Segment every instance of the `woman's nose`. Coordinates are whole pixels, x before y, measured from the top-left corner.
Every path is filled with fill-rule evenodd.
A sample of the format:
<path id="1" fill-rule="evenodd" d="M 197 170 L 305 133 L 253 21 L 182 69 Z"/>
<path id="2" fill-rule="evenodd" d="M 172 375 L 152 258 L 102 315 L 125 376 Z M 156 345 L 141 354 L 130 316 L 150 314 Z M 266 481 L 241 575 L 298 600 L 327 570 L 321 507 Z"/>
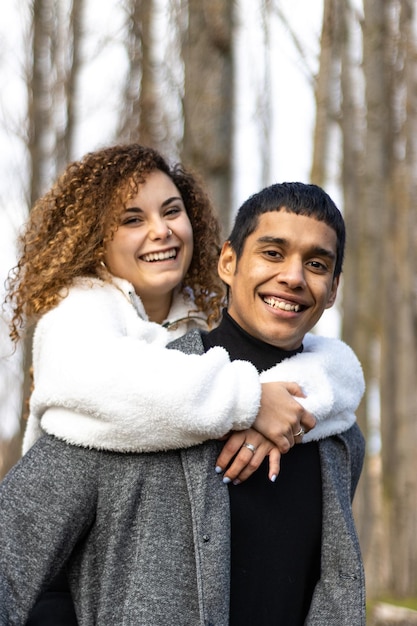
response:
<path id="1" fill-rule="evenodd" d="M 150 230 L 149 234 L 152 239 L 156 240 L 169 238 L 172 234 L 172 231 L 164 220 L 154 220 L 150 226 Z"/>

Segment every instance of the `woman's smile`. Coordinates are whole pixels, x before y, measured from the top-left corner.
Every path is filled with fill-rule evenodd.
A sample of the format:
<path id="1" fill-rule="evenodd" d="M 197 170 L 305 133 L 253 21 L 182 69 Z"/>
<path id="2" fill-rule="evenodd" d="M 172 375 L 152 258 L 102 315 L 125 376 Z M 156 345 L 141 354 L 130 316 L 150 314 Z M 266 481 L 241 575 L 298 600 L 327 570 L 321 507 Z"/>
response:
<path id="1" fill-rule="evenodd" d="M 150 263 L 165 261 L 172 259 L 177 259 L 177 248 L 171 248 L 171 249 L 163 251 L 150 252 L 140 256 L 140 260 Z"/>

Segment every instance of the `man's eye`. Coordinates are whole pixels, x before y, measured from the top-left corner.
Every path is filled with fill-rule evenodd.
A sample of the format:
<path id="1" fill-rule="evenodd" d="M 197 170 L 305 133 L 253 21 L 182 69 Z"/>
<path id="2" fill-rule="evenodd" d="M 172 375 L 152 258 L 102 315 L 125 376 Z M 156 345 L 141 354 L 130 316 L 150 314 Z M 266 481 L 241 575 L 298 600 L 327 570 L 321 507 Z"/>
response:
<path id="1" fill-rule="evenodd" d="M 264 252 L 268 257 L 273 258 L 278 258 L 281 256 L 279 252 L 275 250 L 268 250 Z"/>
<path id="2" fill-rule="evenodd" d="M 309 262 L 310 266 L 311 266 L 315 269 L 326 271 L 327 270 L 327 266 L 323 263 L 319 261 L 314 260 Z"/>

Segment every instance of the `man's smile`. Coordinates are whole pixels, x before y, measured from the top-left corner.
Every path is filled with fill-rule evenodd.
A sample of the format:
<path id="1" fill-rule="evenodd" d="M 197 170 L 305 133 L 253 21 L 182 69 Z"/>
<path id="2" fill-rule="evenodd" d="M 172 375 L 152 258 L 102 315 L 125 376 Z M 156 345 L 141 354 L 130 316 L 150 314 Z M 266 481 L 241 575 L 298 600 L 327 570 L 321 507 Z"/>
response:
<path id="1" fill-rule="evenodd" d="M 291 304 L 290 302 L 282 300 L 272 296 L 266 296 L 262 297 L 263 301 L 271 307 L 280 309 L 284 311 L 288 311 L 297 312 L 301 311 L 302 307 L 298 304 Z"/>

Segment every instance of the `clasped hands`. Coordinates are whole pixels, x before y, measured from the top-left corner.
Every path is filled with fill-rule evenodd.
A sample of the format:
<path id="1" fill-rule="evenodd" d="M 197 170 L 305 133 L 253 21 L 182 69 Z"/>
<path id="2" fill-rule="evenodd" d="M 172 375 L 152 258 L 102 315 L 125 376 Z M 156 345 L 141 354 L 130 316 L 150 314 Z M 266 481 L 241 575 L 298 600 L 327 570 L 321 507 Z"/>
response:
<path id="1" fill-rule="evenodd" d="M 301 404 L 296 401 L 295 397 L 305 397 L 301 387 L 296 383 L 269 382 L 262 384 L 262 392 L 259 412 L 251 428 L 241 431 L 235 431 L 227 434 L 225 444 L 216 462 L 216 469 L 218 473 L 224 472 L 223 481 L 227 483 L 232 482 L 236 485 L 248 479 L 260 465 L 266 456 L 269 456 L 269 479 L 274 482 L 279 472 L 281 455 L 287 453 L 295 443 L 301 443 L 303 434 L 314 428 L 316 421 L 313 415 L 303 408 Z"/>

